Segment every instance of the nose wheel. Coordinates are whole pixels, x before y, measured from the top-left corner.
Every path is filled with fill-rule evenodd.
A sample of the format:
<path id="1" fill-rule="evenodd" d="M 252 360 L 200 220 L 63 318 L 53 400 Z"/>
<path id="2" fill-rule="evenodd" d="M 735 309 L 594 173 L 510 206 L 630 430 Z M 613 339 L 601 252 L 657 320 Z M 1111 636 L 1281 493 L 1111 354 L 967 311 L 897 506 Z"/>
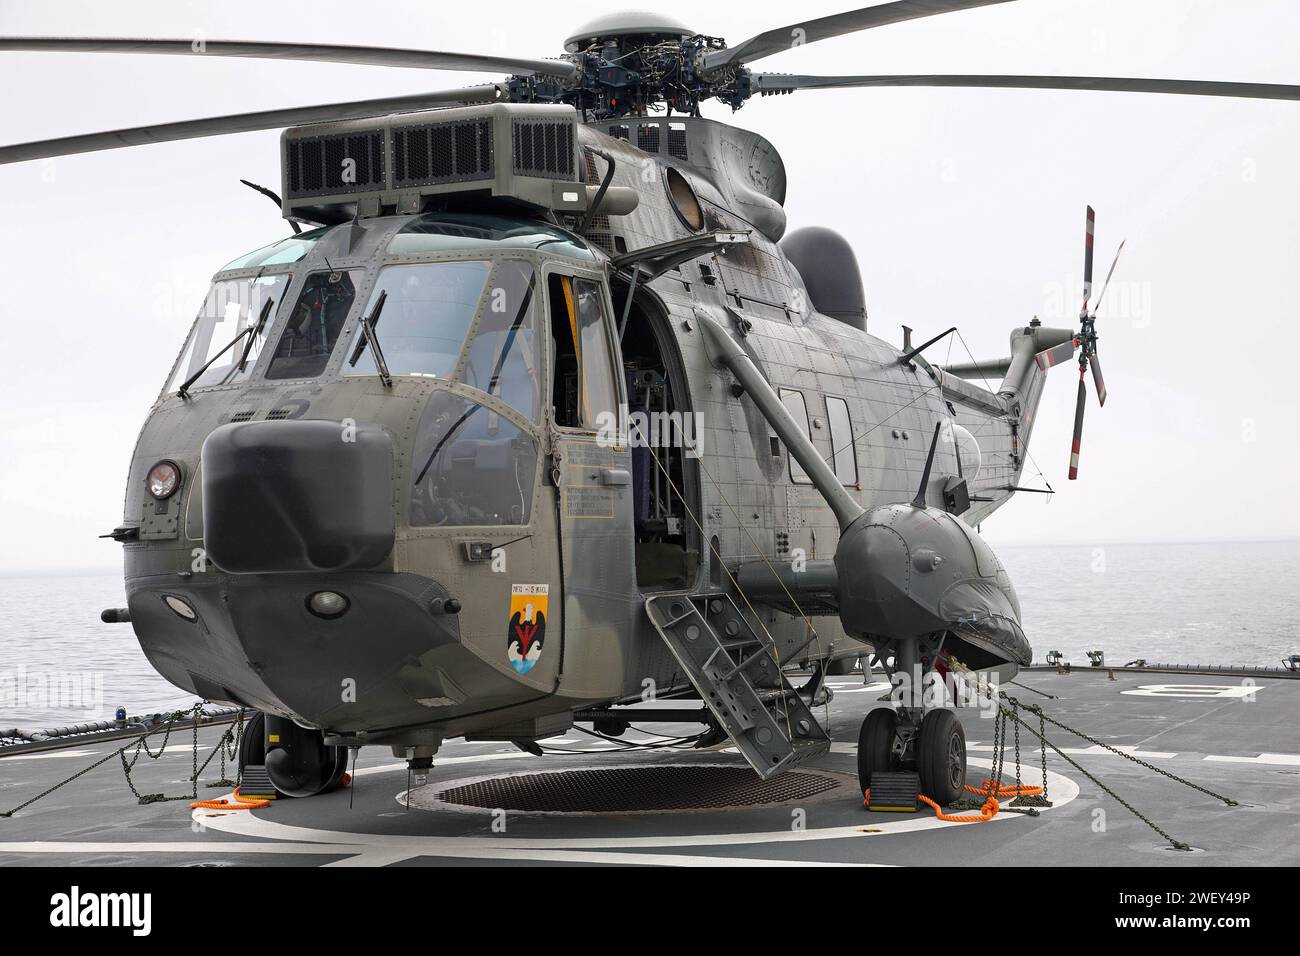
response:
<path id="1" fill-rule="evenodd" d="M 860 728 L 857 757 L 859 784 L 864 791 L 869 788 L 872 774 L 914 769 L 919 776 L 921 793 L 942 806 L 953 805 L 965 792 L 967 765 L 966 743 L 963 728 L 952 711 L 939 709 L 929 711 L 916 723 L 917 712 L 904 709 L 903 716 L 891 708 L 883 707 L 869 711 Z"/>

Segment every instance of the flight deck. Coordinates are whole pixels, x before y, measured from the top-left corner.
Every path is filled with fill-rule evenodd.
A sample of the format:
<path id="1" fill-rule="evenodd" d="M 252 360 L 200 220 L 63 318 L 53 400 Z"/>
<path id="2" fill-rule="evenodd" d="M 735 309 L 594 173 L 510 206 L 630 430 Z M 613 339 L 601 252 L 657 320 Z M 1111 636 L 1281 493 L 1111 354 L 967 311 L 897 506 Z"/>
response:
<path id="1" fill-rule="evenodd" d="M 884 680 L 859 674 L 832 679 L 833 700 L 818 712 L 833 739 L 830 751 L 770 780 L 760 781 L 732 746 L 680 750 L 671 742 L 698 729 L 679 724 L 637 723 L 615 743 L 575 729 L 542 742 L 542 757 L 502 743 L 448 742 L 438 754 L 426 782 L 415 786 L 406 763 L 376 748 L 361 751 L 348 787 L 304 799 L 281 798 L 258 810 L 191 809 L 192 733 L 177 730 L 159 760 L 142 757 L 131 774 L 138 791 L 186 797 L 141 805 L 127 788 L 119 760 L 110 760 L 0 822 L 0 865 L 185 866 L 273 865 L 406 866 L 449 864 L 785 865 L 888 866 L 940 865 L 1235 866 L 1297 864 L 1300 852 L 1290 834 L 1300 817 L 1300 681 L 1285 676 L 1245 676 L 1240 672 L 1028 668 L 1002 690 L 1096 740 L 1093 744 L 1047 723 L 1046 771 L 1048 807 L 1020 813 L 1009 798 L 986 823 L 944 822 L 924 805 L 916 813 L 868 812 L 856 787 L 856 743 L 859 723 L 889 690 Z M 22 751 L 0 758 L 0 811 L 16 806 L 115 751 L 125 740 Z M 968 742 L 969 784 L 977 787 L 993 765 L 995 720 L 970 707 L 959 712 Z M 1035 734 L 1022 727 L 1018 759 L 1023 784 L 1042 785 L 1044 759 Z M 200 778 L 200 799 L 227 798 L 231 789 L 206 786 L 221 776 L 215 759 Z M 216 724 L 200 730 L 198 763 L 205 761 L 229 724 Z M 1002 750 L 1002 783 L 1015 783 L 1015 740 L 1009 735 Z M 1133 810 L 1190 850 L 1178 850 Z M 1021 709 L 1028 724 L 1038 725 L 1033 711 Z"/>

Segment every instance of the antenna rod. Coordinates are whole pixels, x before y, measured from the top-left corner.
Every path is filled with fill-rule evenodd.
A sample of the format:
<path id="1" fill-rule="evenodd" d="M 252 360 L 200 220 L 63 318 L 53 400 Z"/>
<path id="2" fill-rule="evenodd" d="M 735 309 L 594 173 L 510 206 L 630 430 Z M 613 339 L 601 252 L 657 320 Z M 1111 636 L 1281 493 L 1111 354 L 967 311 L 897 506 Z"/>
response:
<path id="1" fill-rule="evenodd" d="M 913 507 L 922 509 L 926 508 L 926 493 L 941 427 L 941 422 L 936 422 L 933 436 L 917 495 L 912 502 Z"/>
<path id="2" fill-rule="evenodd" d="M 900 357 L 897 364 L 908 364 L 917 355 L 933 344 L 956 331 L 957 327 L 954 326 L 943 332 L 931 338 L 921 345 L 910 350 Z M 910 343 L 910 334 L 907 341 Z"/>

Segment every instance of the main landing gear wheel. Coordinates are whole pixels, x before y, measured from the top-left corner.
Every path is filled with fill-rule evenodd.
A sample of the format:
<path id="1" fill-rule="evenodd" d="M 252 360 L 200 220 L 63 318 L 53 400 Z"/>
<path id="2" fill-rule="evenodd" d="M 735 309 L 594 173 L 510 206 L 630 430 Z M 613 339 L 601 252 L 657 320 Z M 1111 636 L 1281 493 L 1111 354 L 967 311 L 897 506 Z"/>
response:
<path id="1" fill-rule="evenodd" d="M 244 770 L 251 765 L 262 765 L 265 761 L 265 715 L 257 710 L 246 722 L 239 742 L 237 758 L 239 770 L 242 776 Z"/>
<path id="2" fill-rule="evenodd" d="M 265 715 L 259 711 L 246 725 L 239 752 L 239 764 L 241 773 L 251 766 L 262 764 L 277 793 L 289 797 L 305 797 L 330 792 L 341 784 L 347 768 L 348 752 L 345 747 L 326 747 L 319 731 L 305 729 L 284 718 Z"/>
<path id="3" fill-rule="evenodd" d="M 966 744 L 963 728 L 953 712 L 948 710 L 933 710 L 926 714 L 921 723 L 917 748 L 917 768 L 920 778 L 922 793 L 942 806 L 950 805 L 963 795 L 966 777 Z"/>
<path id="4" fill-rule="evenodd" d="M 886 772 L 898 769 L 893 747 L 899 717 L 890 707 L 882 707 L 870 711 L 862 722 L 859 735 L 857 756 L 858 774 L 860 789 L 865 792 L 869 787 L 872 773 Z"/>

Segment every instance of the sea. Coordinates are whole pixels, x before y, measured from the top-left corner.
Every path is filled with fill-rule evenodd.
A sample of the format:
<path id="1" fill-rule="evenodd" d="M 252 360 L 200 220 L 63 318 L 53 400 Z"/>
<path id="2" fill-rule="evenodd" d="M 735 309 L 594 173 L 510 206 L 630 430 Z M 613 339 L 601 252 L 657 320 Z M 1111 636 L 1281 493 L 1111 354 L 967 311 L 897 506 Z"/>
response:
<path id="1" fill-rule="evenodd" d="M 1280 666 L 1283 658 L 1300 652 L 1300 540 L 1270 542 L 1123 544 L 1096 546 L 1000 546 L 996 549 L 1018 590 L 1025 629 L 1039 663 L 1054 649 L 1078 665 L 1087 665 L 1087 652 L 1101 650 L 1109 666 L 1144 658 L 1148 663 Z M 119 706 L 133 716 L 187 707 L 196 699 L 169 683 L 150 668 L 129 625 L 100 623 L 101 609 L 126 605 L 120 573 L 92 573 L 0 576 L 0 736 L 8 728 L 51 728 L 112 718 Z"/>

